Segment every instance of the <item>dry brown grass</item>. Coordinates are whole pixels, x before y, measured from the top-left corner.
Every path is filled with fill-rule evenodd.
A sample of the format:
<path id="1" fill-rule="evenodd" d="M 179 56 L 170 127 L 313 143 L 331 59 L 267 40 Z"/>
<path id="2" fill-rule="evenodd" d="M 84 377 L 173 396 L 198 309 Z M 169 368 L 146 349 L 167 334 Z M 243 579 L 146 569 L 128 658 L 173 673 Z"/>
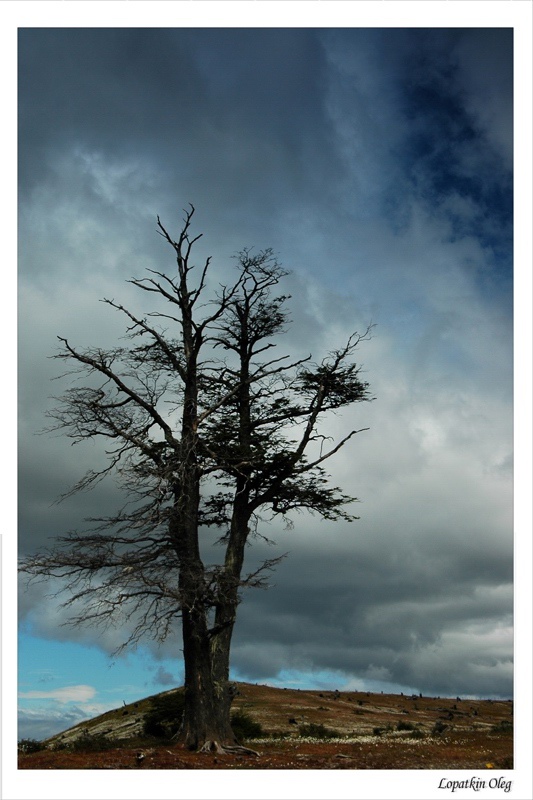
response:
<path id="1" fill-rule="evenodd" d="M 509 769 L 513 767 L 512 702 L 471 700 L 347 692 L 283 690 L 248 684 L 239 684 L 239 693 L 233 704 L 233 710 L 242 710 L 260 724 L 268 738 L 254 741 L 253 748 L 261 754 L 257 757 L 202 754 L 193 753 L 174 743 L 142 740 L 137 735 L 142 726 L 142 718 L 150 703 L 143 701 L 108 713 L 49 741 L 50 746 L 72 740 L 85 728 L 94 736 L 106 731 L 106 737 L 116 737 L 116 747 L 99 752 L 72 752 L 67 749 L 47 749 L 36 753 L 19 755 L 19 769 L 395 769 Z M 339 733 L 339 738 L 320 740 L 299 737 L 300 725 L 322 725 Z M 129 733 L 129 739 L 117 738 Z"/>

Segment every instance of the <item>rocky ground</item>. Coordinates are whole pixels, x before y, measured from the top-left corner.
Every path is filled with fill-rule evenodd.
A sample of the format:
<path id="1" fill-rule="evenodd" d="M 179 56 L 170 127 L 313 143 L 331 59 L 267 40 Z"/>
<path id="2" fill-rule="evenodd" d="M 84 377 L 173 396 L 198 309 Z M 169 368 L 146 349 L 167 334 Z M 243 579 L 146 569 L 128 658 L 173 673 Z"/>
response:
<path id="1" fill-rule="evenodd" d="M 245 743 L 259 755 L 230 755 L 196 754 L 173 742 L 142 737 L 143 718 L 151 706 L 149 698 L 107 713 L 48 740 L 46 749 L 33 753 L 19 753 L 19 769 L 360 769 L 511 769 L 513 765 L 513 707 L 510 701 L 475 700 L 331 691 L 301 691 L 238 683 L 239 692 L 233 704 L 233 711 L 243 711 L 263 728 L 263 737 Z M 72 746 L 81 737 L 108 741 L 106 749 L 78 750 Z M 325 729 L 331 738 L 320 739 L 308 733 Z"/>

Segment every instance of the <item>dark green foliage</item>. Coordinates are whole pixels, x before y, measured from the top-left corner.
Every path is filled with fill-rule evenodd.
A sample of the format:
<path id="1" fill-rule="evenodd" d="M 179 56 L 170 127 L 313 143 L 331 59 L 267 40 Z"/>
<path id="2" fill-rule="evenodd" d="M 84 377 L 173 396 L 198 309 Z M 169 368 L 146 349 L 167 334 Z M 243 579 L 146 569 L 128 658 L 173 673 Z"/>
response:
<path id="1" fill-rule="evenodd" d="M 491 731 L 493 733 L 513 733 L 513 723 L 508 720 L 501 720 L 500 722 L 492 726 Z"/>
<path id="2" fill-rule="evenodd" d="M 318 364 L 313 371 L 302 369 L 299 376 L 300 384 L 303 393 L 309 393 L 312 397 L 316 391 L 320 387 L 324 394 L 329 408 L 338 408 L 358 401 L 370 399 L 368 392 L 368 383 L 361 381 L 358 376 L 361 368 L 353 364 L 341 368 L 337 362 Z"/>
<path id="3" fill-rule="evenodd" d="M 263 736 L 263 730 L 261 724 L 254 721 L 250 715 L 240 709 L 231 715 L 231 727 L 238 741 L 242 741 L 250 739 L 259 738 Z"/>
<path id="4" fill-rule="evenodd" d="M 27 739 L 23 739 L 18 742 L 18 750 L 23 753 L 28 754 L 38 752 L 43 750 L 47 748 L 44 743 L 38 740 L 29 738 Z"/>
<path id="5" fill-rule="evenodd" d="M 448 727 L 447 725 L 440 720 L 437 720 L 432 730 L 433 735 L 441 735 Z"/>
<path id="6" fill-rule="evenodd" d="M 411 722 L 401 721 L 397 723 L 397 730 L 400 731 L 412 731 L 416 728 L 415 727 Z"/>
<path id="7" fill-rule="evenodd" d="M 63 741 L 57 741 L 55 742 L 54 742 L 51 749 L 55 752 L 56 751 L 64 751 L 68 749 L 67 743 Z"/>
<path id="8" fill-rule="evenodd" d="M 67 745 L 67 749 L 76 752 L 98 752 L 111 749 L 117 747 L 117 740 L 110 739 L 103 735 L 92 735 L 89 733 L 84 733 L 82 736 L 71 743 Z"/>
<path id="9" fill-rule="evenodd" d="M 392 731 L 392 727 L 389 722 L 386 727 L 377 727 L 373 728 L 373 735 L 377 736 L 381 736 L 384 733 L 388 733 Z"/>
<path id="10" fill-rule="evenodd" d="M 172 694 L 154 697 L 151 701 L 151 709 L 146 716 L 144 722 L 143 731 L 145 735 L 159 738 L 170 739 L 178 732 L 182 720 L 184 705 L 184 697 L 183 692 L 179 691 Z"/>
<path id="11" fill-rule="evenodd" d="M 337 738 L 340 736 L 339 732 L 328 728 L 322 724 L 311 723 L 299 726 L 299 735 L 302 737 L 307 737 L 321 739 Z"/>
<path id="12" fill-rule="evenodd" d="M 409 734 L 409 738 L 414 739 L 421 739 L 425 738 L 425 736 L 424 732 L 419 729 L 415 729 Z"/>

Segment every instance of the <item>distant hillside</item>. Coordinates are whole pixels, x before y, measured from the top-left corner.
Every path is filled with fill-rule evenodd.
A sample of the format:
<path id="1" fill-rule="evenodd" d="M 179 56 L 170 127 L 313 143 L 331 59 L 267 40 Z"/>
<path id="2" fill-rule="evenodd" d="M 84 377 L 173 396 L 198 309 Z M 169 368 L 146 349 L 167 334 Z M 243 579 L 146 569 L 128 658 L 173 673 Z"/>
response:
<path id="1" fill-rule="evenodd" d="M 260 685 L 237 683 L 238 692 L 232 704 L 232 712 L 243 711 L 261 725 L 264 733 L 297 736 L 302 725 L 321 725 L 338 732 L 340 736 L 371 736 L 378 728 L 397 730 L 400 723 L 406 728 L 410 726 L 428 734 L 437 723 L 444 729 L 457 731 L 464 730 L 490 731 L 493 726 L 512 723 L 512 705 L 511 701 L 469 700 L 384 694 L 351 691 L 345 692 L 327 690 L 315 691 L 276 688 Z M 176 695 L 181 689 L 175 688 L 107 712 L 77 725 L 46 740 L 47 746 L 68 745 L 85 736 L 102 736 L 115 740 L 131 739 L 142 735 L 146 717 L 162 699 Z"/>
<path id="2" fill-rule="evenodd" d="M 180 693 L 180 688 L 175 688 L 120 707 L 88 720 L 83 721 L 68 729 L 45 740 L 47 744 L 53 746 L 59 744 L 68 745 L 85 736 L 103 736 L 115 740 L 132 738 L 142 734 L 146 716 L 152 711 L 155 700 Z"/>

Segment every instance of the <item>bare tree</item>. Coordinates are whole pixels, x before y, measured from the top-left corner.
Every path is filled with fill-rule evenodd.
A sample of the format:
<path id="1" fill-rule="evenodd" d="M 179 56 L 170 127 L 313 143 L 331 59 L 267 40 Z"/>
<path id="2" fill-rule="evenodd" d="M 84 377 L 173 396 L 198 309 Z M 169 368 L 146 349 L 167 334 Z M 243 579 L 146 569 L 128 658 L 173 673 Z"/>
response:
<path id="1" fill-rule="evenodd" d="M 180 617 L 185 669 L 185 708 L 180 737 L 190 748 L 231 752 L 238 748 L 229 722 L 232 693 L 229 678 L 230 645 L 243 587 L 260 586 L 282 557 L 267 560 L 249 574 L 243 574 L 245 546 L 258 531 L 263 515 L 287 517 L 294 509 L 307 509 L 329 520 L 357 519 L 344 508 L 355 499 L 330 486 L 322 465 L 360 431 L 351 430 L 335 444 L 319 431 L 326 413 L 372 398 L 353 358 L 358 344 L 369 337 L 370 330 L 351 336 L 346 344 L 317 363 L 272 353 L 288 322 L 284 295 L 273 296 L 273 291 L 286 275 L 269 249 L 255 254 L 247 249 L 238 254 L 236 281 L 205 300 L 210 259 L 205 262 L 193 284 L 191 250 L 200 237 L 189 234 L 194 208 L 189 207 L 179 239 L 174 241 L 158 218 L 159 232 L 175 251 L 178 272 L 172 277 L 156 270 L 130 283 L 166 304 L 140 318 L 113 300 L 103 301 L 126 316 L 128 347 L 76 349 L 63 337 L 57 358 L 70 364 L 81 379 L 63 394 L 52 413 L 53 429 L 64 431 L 75 442 L 101 437 L 109 443 L 105 468 L 87 473 L 67 494 L 85 489 L 112 473 L 117 474 L 128 500 L 112 517 L 93 518 L 90 530 L 66 534 L 44 553 L 23 558 L 20 569 L 33 579 L 60 578 L 73 624 L 113 624 L 127 616 L 135 622 L 123 646 L 133 645 L 146 635 L 161 641 L 176 633 L 176 620 Z M 211 526 L 219 530 L 223 556 L 221 563 L 206 565 L 201 552 L 200 532 Z"/>

